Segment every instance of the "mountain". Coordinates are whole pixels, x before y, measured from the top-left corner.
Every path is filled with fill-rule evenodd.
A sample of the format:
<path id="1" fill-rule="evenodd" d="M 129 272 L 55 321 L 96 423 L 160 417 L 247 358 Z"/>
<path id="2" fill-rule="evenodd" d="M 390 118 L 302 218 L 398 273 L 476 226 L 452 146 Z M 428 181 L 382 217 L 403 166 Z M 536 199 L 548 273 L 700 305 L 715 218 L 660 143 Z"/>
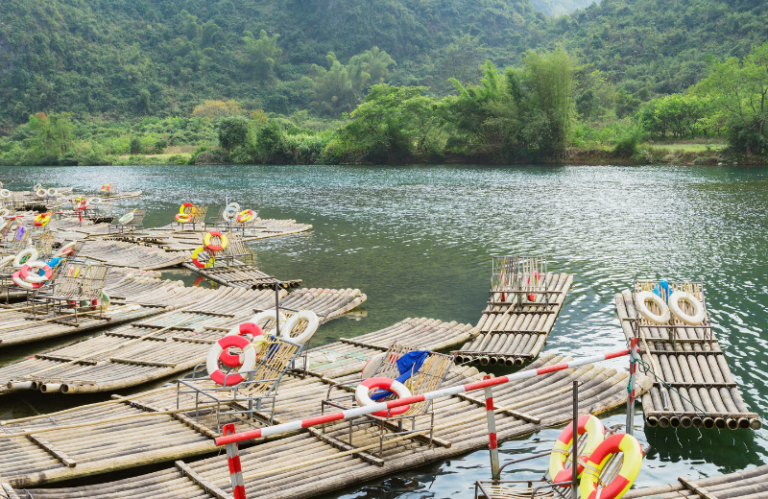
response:
<path id="1" fill-rule="evenodd" d="M 549 16 L 557 16 L 570 13 L 580 9 L 584 9 L 593 3 L 597 3 L 597 0 L 530 0 L 535 9 Z"/>

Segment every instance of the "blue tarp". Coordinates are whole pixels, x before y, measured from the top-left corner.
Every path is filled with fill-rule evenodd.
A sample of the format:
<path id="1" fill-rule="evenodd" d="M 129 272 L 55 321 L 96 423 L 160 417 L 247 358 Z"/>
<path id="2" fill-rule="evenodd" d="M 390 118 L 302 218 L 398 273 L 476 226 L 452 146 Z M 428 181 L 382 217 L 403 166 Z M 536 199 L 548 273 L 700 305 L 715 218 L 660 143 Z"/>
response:
<path id="1" fill-rule="evenodd" d="M 661 280 L 658 285 L 654 288 L 653 293 L 662 298 L 665 298 L 667 304 L 670 296 L 670 287 L 668 281 L 664 280 Z M 663 297 L 661 292 L 662 288 L 665 292 L 665 296 Z"/>
<path id="2" fill-rule="evenodd" d="M 395 380 L 404 384 L 411 376 L 419 370 L 431 351 L 425 350 L 423 351 L 416 351 L 410 352 L 404 355 L 397 361 L 397 365 L 400 375 Z M 379 390 L 371 396 L 371 399 L 375 401 L 380 400 L 392 394 L 392 392 L 385 390 Z"/>

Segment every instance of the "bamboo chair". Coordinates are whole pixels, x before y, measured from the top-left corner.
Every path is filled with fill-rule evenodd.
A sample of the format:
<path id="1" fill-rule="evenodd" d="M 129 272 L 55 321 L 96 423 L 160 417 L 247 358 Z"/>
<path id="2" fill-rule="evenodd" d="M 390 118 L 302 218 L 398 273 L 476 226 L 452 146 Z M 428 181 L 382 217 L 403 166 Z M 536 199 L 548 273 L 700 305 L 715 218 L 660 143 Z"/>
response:
<path id="1" fill-rule="evenodd" d="M 257 356 L 255 368 L 250 371 L 239 371 L 231 370 L 225 373 L 224 383 L 232 375 L 248 376 L 246 380 L 234 386 L 221 386 L 214 383 L 206 373 L 206 364 L 201 364 L 195 367 L 191 377 L 177 380 L 177 408 L 179 408 L 181 395 L 195 395 L 195 420 L 199 421 L 201 415 L 215 414 L 217 430 L 221 432 L 222 416 L 259 417 L 272 425 L 278 387 L 284 375 L 302 349 L 302 345 L 279 338 L 270 337 Z M 199 406 L 216 403 L 216 408 L 201 412 Z"/>
<path id="2" fill-rule="evenodd" d="M 477 480 L 475 486 L 475 499 L 571 499 L 571 481 L 554 483 L 548 469 L 541 478 L 529 480 Z M 611 457 L 603 467 L 598 479 L 598 487 L 601 488 L 615 479 L 620 471 L 624 459 L 622 454 L 618 454 Z M 507 467 L 536 459 L 550 456 L 552 451 L 507 462 L 500 467 L 500 475 Z M 578 437 L 577 448 L 580 461 L 586 446 L 588 435 L 584 434 Z M 570 469 L 573 461 L 573 453 L 569 452 L 566 458 L 565 467 Z M 618 425 L 606 431 L 606 438 L 619 430 L 624 425 Z M 529 471 L 525 469 L 515 471 Z M 647 453 L 648 447 L 643 452 Z"/>
<path id="3" fill-rule="evenodd" d="M 76 262 L 67 262 L 63 268 L 54 277 L 47 286 L 41 287 L 32 299 L 32 303 L 43 303 L 47 314 L 51 306 L 55 314 L 60 314 L 74 317 L 75 324 L 79 324 L 79 318 L 78 313 L 80 309 L 91 309 L 93 302 L 101 299 L 105 280 L 108 274 L 110 267 L 102 265 L 94 265 Z M 103 309 L 99 311 L 99 316 L 103 315 Z M 87 305 L 81 306 L 83 301 Z M 33 312 L 37 311 L 33 308 Z M 96 314 L 88 314 L 92 316 Z"/>
<path id="4" fill-rule="evenodd" d="M 377 428 L 379 441 L 379 458 L 383 458 L 383 449 L 387 438 L 429 430 L 429 435 L 424 437 L 430 447 L 433 441 L 434 415 L 432 400 L 411 405 L 408 411 L 400 415 L 383 417 L 367 415 L 358 420 L 348 420 L 349 432 L 349 445 L 353 446 L 353 426 L 362 426 L 369 429 Z M 413 395 L 425 393 L 439 389 L 450 369 L 454 364 L 454 356 L 430 351 L 427 357 L 418 371 L 412 373 L 410 378 L 404 383 Z M 371 377 L 397 378 L 400 374 L 397 364 L 398 358 L 417 349 L 395 342 L 385 354 Z M 354 403 L 354 394 L 330 398 L 331 391 L 335 388 L 340 389 L 348 388 L 353 384 L 357 384 L 362 380 L 353 380 L 333 385 L 328 389 L 328 397 L 321 402 L 321 412 L 325 413 L 325 408 L 346 410 L 352 408 Z M 396 395 L 391 395 L 379 401 L 394 400 Z M 322 425 L 322 432 L 326 434 L 326 425 Z M 410 429 L 405 429 L 406 423 L 410 423 Z M 423 416 L 428 416 L 428 423 L 424 420 Z"/>
<path id="5" fill-rule="evenodd" d="M 195 231 L 197 230 L 197 226 L 200 225 L 203 230 L 205 227 L 205 218 L 207 213 L 208 207 L 204 207 L 195 205 L 193 207 L 189 207 L 184 209 L 184 214 L 190 217 L 190 222 L 184 223 L 179 222 L 182 231 L 186 225 L 192 225 L 192 230 Z"/>
<path id="6" fill-rule="evenodd" d="M 49 257 L 54 253 L 53 246 L 55 240 L 55 236 L 53 232 L 49 230 L 44 230 L 40 236 L 34 244 L 35 247 L 39 254 L 39 258 L 44 258 Z"/>
<path id="7" fill-rule="evenodd" d="M 546 257 L 500 256 L 492 256 L 492 270 L 489 305 L 508 306 L 518 308 L 525 307 L 542 307 L 545 313 L 549 312 L 555 301 L 553 296 L 560 293 L 549 289 L 551 278 L 548 273 L 547 261 Z"/>

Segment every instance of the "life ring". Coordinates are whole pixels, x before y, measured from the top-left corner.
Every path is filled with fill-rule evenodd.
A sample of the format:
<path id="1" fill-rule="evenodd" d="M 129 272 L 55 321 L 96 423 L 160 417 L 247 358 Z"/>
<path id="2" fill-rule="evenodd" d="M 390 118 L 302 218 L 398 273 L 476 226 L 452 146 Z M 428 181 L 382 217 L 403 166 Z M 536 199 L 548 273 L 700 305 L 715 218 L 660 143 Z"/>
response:
<path id="1" fill-rule="evenodd" d="M 192 208 L 195 206 L 191 203 L 184 203 L 180 206 L 179 213 L 181 214 L 185 214 L 185 208 Z"/>
<path id="2" fill-rule="evenodd" d="M 50 197 L 54 197 L 56 196 L 58 192 L 57 189 L 53 188 L 49 188 L 47 191 L 47 195 Z"/>
<path id="3" fill-rule="evenodd" d="M 410 397 L 411 393 L 403 384 L 393 379 L 380 377 L 365 379 L 357 387 L 355 391 L 355 398 L 359 406 L 364 406 L 376 404 L 369 396 L 369 390 L 378 388 L 394 392 L 398 398 Z M 410 409 L 410 404 L 385 411 L 380 411 L 372 413 L 371 415 L 380 417 L 395 416 L 400 415 L 406 412 Z"/>
<path id="4" fill-rule="evenodd" d="M 661 297 L 649 291 L 643 291 L 636 294 L 635 301 L 635 306 L 640 314 L 649 321 L 658 324 L 665 324 L 669 322 L 670 318 L 670 309 Z M 658 306 L 661 311 L 659 315 L 652 313 L 645 303 L 648 299 Z"/>
<path id="5" fill-rule="evenodd" d="M 7 266 L 13 262 L 15 257 L 14 255 L 10 255 L 0 259 L 0 269 L 1 269 Z"/>
<path id="6" fill-rule="evenodd" d="M 206 364 L 207 370 L 212 380 L 218 384 L 224 386 L 230 386 L 238 384 L 246 379 L 239 373 L 245 371 L 251 371 L 255 367 L 256 359 L 256 355 L 255 346 L 242 336 L 224 336 L 213 345 L 207 357 Z M 219 369 L 218 362 L 222 354 L 231 347 L 237 347 L 243 349 L 244 359 L 242 365 L 238 370 L 238 374 L 227 376 L 225 385 L 225 374 Z"/>
<path id="7" fill-rule="evenodd" d="M 36 185 L 35 183 L 34 190 L 36 191 L 42 188 L 42 184 L 38 183 Z"/>
<path id="8" fill-rule="evenodd" d="M 237 215 L 237 221 L 240 223 L 245 223 L 252 219 L 254 215 L 254 214 L 253 210 L 247 209 Z"/>
<path id="9" fill-rule="evenodd" d="M 42 188 L 38 189 L 37 189 L 36 193 L 37 197 L 42 198 L 46 197 L 47 196 L 47 192 L 46 189 Z"/>
<path id="10" fill-rule="evenodd" d="M 123 225 L 127 224 L 133 221 L 135 216 L 133 211 L 125 214 L 118 220 L 118 224 Z"/>
<path id="11" fill-rule="evenodd" d="M 60 248 L 54 253 L 53 258 L 59 258 L 70 255 L 73 251 L 74 246 L 76 245 L 76 241 L 73 241 L 66 244 Z"/>
<path id="12" fill-rule="evenodd" d="M 257 325 L 253 323 L 243 323 L 233 328 L 226 336 L 240 336 L 246 339 L 257 347 L 260 353 L 266 343 L 266 339 L 261 328 Z M 225 350 L 219 357 L 222 363 L 230 367 L 238 367 L 244 363 L 244 355 L 241 353 L 237 355 L 233 355 Z"/>
<path id="13" fill-rule="evenodd" d="M 106 184 L 102 185 L 101 190 L 101 192 L 106 192 L 104 193 L 111 191 L 112 185 L 111 187 L 111 183 Z"/>
<path id="14" fill-rule="evenodd" d="M 206 247 L 200 246 L 193 252 L 192 257 L 192 261 L 195 266 L 200 269 L 209 268 L 213 266 L 215 262 L 215 257 L 211 255 L 206 252 L 209 257 L 208 261 L 204 264 L 199 261 L 199 255 L 205 251 L 206 251 Z"/>
<path id="15" fill-rule="evenodd" d="M 319 326 L 319 320 L 317 316 L 313 311 L 307 310 L 302 310 L 289 318 L 281 329 L 281 338 L 287 340 L 297 343 L 302 345 L 310 340 L 318 328 Z M 308 320 L 308 323 L 303 332 L 293 339 L 291 336 L 291 332 L 300 319 Z"/>
<path id="16" fill-rule="evenodd" d="M 10 210 L 6 208 L 0 208 L 0 218 L 4 218 L 10 215 Z"/>
<path id="17" fill-rule="evenodd" d="M 568 482 L 572 479 L 572 468 L 565 468 L 566 460 L 572 451 L 573 443 L 573 421 L 560 433 L 550 456 L 549 473 L 553 483 Z M 589 458 L 594 451 L 604 440 L 606 430 L 601 420 L 592 415 L 585 415 L 578 418 L 578 436 L 587 433 L 586 446 L 579 455 L 577 469 L 577 476 L 581 474 L 584 467 L 583 463 Z"/>
<path id="18" fill-rule="evenodd" d="M 41 284 L 35 284 L 28 282 L 21 278 L 19 271 L 12 273 L 11 279 L 14 283 L 20 287 L 24 289 L 31 290 L 37 289 L 41 287 Z"/>
<path id="19" fill-rule="evenodd" d="M 83 211 L 85 210 L 89 207 L 89 203 L 86 199 L 82 199 L 79 203 L 77 207 L 76 206 L 75 211 Z"/>
<path id="20" fill-rule="evenodd" d="M 225 222 L 229 222 L 231 221 L 233 217 L 237 216 L 238 214 L 237 210 L 233 207 L 231 206 L 227 206 L 229 207 L 226 207 L 222 215 L 223 218 Z"/>
<path id="21" fill-rule="evenodd" d="M 98 204 L 102 203 L 102 199 L 97 197 L 93 197 L 87 200 L 91 204 Z"/>
<path id="22" fill-rule="evenodd" d="M 249 322 L 259 325 L 262 329 L 266 329 L 266 323 L 270 320 L 274 321 L 276 316 L 275 311 L 273 310 L 266 310 L 255 315 Z M 281 325 L 285 324 L 287 320 L 281 311 L 279 314 L 279 321 Z"/>
<path id="23" fill-rule="evenodd" d="M 0 197 L 5 198 L 7 198 L 11 196 L 11 191 L 7 189 L 0 189 Z"/>
<path id="24" fill-rule="evenodd" d="M 374 355 L 371 359 L 367 361 L 362 370 L 361 375 L 361 379 L 369 378 L 374 374 L 384 358 L 386 352 Z"/>
<path id="25" fill-rule="evenodd" d="M 34 226 L 39 227 L 43 227 L 47 225 L 51 219 L 53 213 L 47 212 L 46 213 L 42 213 L 35 216 L 34 221 Z"/>
<path id="26" fill-rule="evenodd" d="M 51 279 L 53 272 L 51 267 L 44 262 L 40 261 L 33 261 L 22 266 L 19 272 L 20 277 L 27 282 L 34 284 L 41 284 Z M 30 274 L 30 269 L 36 269 L 43 270 L 43 275 L 37 274 Z"/>
<path id="27" fill-rule="evenodd" d="M 175 215 L 175 218 L 178 222 L 183 223 L 188 223 L 190 222 L 190 218 L 188 215 L 181 213 Z"/>
<path id="28" fill-rule="evenodd" d="M 669 309 L 674 316 L 686 324 L 691 325 L 699 325 L 706 319 L 706 313 L 703 305 L 693 294 L 682 291 L 676 291 L 669 297 Z M 679 301 L 683 301 L 688 303 L 694 308 L 694 314 L 690 315 L 684 312 L 680 306 Z"/>
<path id="29" fill-rule="evenodd" d="M 20 268 L 27 262 L 32 262 L 37 260 L 39 255 L 36 249 L 32 247 L 28 247 L 17 254 L 14 259 L 13 264 L 14 268 Z"/>
<path id="30" fill-rule="evenodd" d="M 228 246 L 228 241 L 225 235 L 218 231 L 212 231 L 205 234 L 203 240 L 204 246 L 209 250 L 213 252 L 217 252 L 222 251 Z M 220 244 L 216 245 L 212 244 L 213 237 L 220 237 Z"/>
<path id="31" fill-rule="evenodd" d="M 241 211 L 241 206 L 236 202 L 231 202 L 226 206 L 234 208 L 235 211 L 237 212 Z"/>
<path id="32" fill-rule="evenodd" d="M 622 434 L 615 434 L 604 440 L 595 450 L 585 464 L 580 485 L 580 495 L 582 499 L 596 499 L 599 495 L 600 499 L 619 499 L 629 490 L 640 472 L 644 455 L 640 444 L 632 435 Z M 596 490 L 600 472 L 611 456 L 619 452 L 623 453 L 623 463 L 617 476 L 609 483 L 603 486 L 600 491 Z"/>

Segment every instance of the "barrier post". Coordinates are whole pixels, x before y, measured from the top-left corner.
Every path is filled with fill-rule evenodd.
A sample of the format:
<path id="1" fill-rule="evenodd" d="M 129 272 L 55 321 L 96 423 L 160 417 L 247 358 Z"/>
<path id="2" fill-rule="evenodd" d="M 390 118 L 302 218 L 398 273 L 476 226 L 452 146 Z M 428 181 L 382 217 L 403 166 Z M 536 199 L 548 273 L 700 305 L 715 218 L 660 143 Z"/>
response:
<path id="1" fill-rule="evenodd" d="M 630 346 L 629 350 L 630 354 L 629 378 L 627 404 L 626 434 L 633 435 L 634 419 L 634 408 L 636 397 L 636 382 L 637 362 L 639 359 L 639 354 L 638 339 L 634 337 L 630 339 Z"/>
<path id="2" fill-rule="evenodd" d="M 226 450 L 230 473 L 230 477 L 234 499 L 246 499 L 244 483 L 239 454 L 239 448 L 236 442 L 230 444 L 226 444 Z M 234 434 L 236 431 L 234 424 L 228 424 L 223 427 L 223 435 L 227 435 Z"/>
<path id="3" fill-rule="evenodd" d="M 577 479 L 578 471 L 578 435 L 579 403 L 578 399 L 579 389 L 579 382 L 575 379 L 573 382 L 573 419 L 572 426 L 573 430 L 572 445 L 572 460 L 571 464 L 572 474 L 572 499 L 578 499 L 578 483 Z"/>
<path id="4" fill-rule="evenodd" d="M 484 389 L 485 395 L 487 415 L 487 422 L 489 434 L 489 446 L 491 462 L 492 478 L 494 480 L 500 480 L 500 467 L 497 443 L 497 434 L 495 424 L 495 412 L 493 400 L 492 387 L 489 386 Z M 482 379 L 486 380 L 491 379 L 491 376 L 487 375 Z"/>
<path id="5" fill-rule="evenodd" d="M 278 280 L 275 280 L 275 312 L 276 310 L 275 319 L 275 336 L 279 338 L 280 337 L 279 322 L 279 300 L 280 284 Z"/>

